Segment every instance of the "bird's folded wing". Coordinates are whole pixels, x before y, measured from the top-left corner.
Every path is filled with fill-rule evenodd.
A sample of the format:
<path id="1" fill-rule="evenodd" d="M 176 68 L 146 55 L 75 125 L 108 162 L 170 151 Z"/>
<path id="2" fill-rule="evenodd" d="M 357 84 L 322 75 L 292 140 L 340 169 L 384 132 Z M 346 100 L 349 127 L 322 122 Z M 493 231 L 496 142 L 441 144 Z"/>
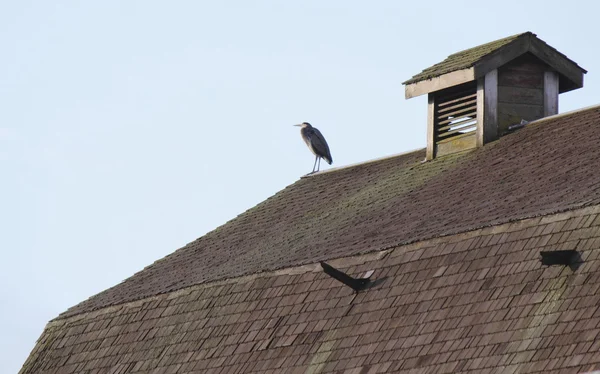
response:
<path id="1" fill-rule="evenodd" d="M 323 158 L 331 165 L 332 159 L 328 145 L 325 139 L 318 129 L 313 128 L 314 134 L 310 137 L 311 144 L 316 153 Z"/>

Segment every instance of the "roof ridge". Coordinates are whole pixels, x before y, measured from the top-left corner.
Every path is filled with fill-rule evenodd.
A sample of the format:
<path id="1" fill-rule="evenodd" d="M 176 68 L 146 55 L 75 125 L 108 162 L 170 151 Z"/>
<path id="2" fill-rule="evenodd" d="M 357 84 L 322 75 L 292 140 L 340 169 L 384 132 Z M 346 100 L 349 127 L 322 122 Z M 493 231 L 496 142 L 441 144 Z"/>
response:
<path id="1" fill-rule="evenodd" d="M 417 149 L 407 150 L 407 151 L 385 156 L 380 157 L 364 161 L 362 161 L 342 166 L 332 168 L 314 173 L 301 176 L 301 179 L 304 178 L 314 177 L 315 176 L 333 172 L 340 171 L 372 163 L 386 160 L 401 156 L 408 155 L 412 153 L 416 153 L 420 151 L 425 151 L 425 148 L 415 148 Z"/>
<path id="2" fill-rule="evenodd" d="M 516 34 L 499 39 L 485 43 L 469 48 L 450 54 L 448 57 L 459 55 L 470 51 L 476 49 L 481 48 L 487 45 L 504 42 L 505 41 L 508 43 L 497 48 L 502 48 L 507 44 L 511 43 L 518 38 L 522 37 L 526 35 L 532 35 L 537 37 L 537 35 L 531 31 L 527 31 L 522 33 Z M 484 57 L 498 50 L 492 50 L 486 54 L 481 57 Z"/>
<path id="3" fill-rule="evenodd" d="M 376 162 L 382 161 L 425 150 L 425 148 L 418 148 L 410 150 L 367 160 L 332 168 L 314 173 L 305 175 L 300 177 L 301 179 L 313 177 L 333 172 L 341 171 L 355 167 L 366 165 Z M 548 120 L 579 113 L 597 108 L 600 109 L 600 103 L 597 104 L 549 116 L 544 117 L 536 120 L 530 121 L 529 124 L 539 123 Z M 473 148 L 459 153 L 468 152 L 475 150 Z"/>
<path id="4" fill-rule="evenodd" d="M 528 125 L 535 124 L 539 124 L 539 123 L 554 119 L 565 117 L 583 112 L 590 111 L 588 110 L 600 109 L 600 103 L 565 112 L 556 114 L 554 115 L 543 117 L 539 119 L 528 122 Z"/>

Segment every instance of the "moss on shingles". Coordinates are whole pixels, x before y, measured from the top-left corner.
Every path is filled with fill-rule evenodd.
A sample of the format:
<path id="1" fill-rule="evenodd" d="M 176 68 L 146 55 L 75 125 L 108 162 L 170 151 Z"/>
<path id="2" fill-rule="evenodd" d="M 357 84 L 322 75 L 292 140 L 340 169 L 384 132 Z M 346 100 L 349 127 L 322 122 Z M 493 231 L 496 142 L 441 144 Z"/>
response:
<path id="1" fill-rule="evenodd" d="M 314 206 L 304 210 L 302 218 L 298 220 L 293 229 L 297 232 L 313 232 L 318 231 L 317 227 L 322 224 L 330 230 L 341 230 L 346 227 L 349 220 L 367 218 L 370 212 L 375 211 L 379 212 L 386 208 L 392 200 L 422 188 L 430 179 L 453 167 L 466 153 L 454 154 L 424 163 L 421 162 L 422 158 L 420 152 L 418 156 L 405 163 L 396 161 L 397 165 L 394 165 L 394 159 L 389 160 L 390 165 L 384 170 L 373 172 L 373 178 L 365 178 L 363 183 L 358 185 L 354 184 L 352 188 L 344 189 L 343 179 L 336 184 L 340 189 L 339 194 L 333 199 L 324 200 L 320 199 Z M 354 173 L 364 174 L 366 166 L 337 171 L 339 173 L 347 173 L 342 178 L 352 179 Z M 289 226 L 286 231 L 282 231 L 282 235 L 290 236 Z M 369 219 L 376 219 L 376 217 L 369 217 Z M 305 181 L 309 183 L 315 181 Z"/>
<path id="2" fill-rule="evenodd" d="M 441 62 L 423 70 L 421 73 L 415 75 L 410 79 L 404 82 L 405 85 L 414 83 L 446 74 L 451 72 L 468 68 L 474 66 L 475 63 L 485 56 L 514 41 L 520 37 L 532 33 L 526 32 L 501 39 L 458 52 L 451 55 Z"/>

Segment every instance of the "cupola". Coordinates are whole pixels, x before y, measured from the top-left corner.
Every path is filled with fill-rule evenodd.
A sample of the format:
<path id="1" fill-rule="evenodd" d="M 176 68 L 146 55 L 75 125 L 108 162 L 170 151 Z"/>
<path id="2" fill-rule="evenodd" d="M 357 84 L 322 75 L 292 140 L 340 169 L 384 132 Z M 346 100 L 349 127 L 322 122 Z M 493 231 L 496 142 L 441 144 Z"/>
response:
<path id="1" fill-rule="evenodd" d="M 586 71 L 564 55 L 544 42 L 531 32 L 526 32 L 452 54 L 443 61 L 428 68 L 404 82 L 406 99 L 426 94 L 428 95 L 427 159 L 482 146 L 499 138 L 508 132 L 509 126 L 519 124 L 522 120 L 531 121 L 558 113 L 559 94 L 583 87 L 583 77 Z"/>

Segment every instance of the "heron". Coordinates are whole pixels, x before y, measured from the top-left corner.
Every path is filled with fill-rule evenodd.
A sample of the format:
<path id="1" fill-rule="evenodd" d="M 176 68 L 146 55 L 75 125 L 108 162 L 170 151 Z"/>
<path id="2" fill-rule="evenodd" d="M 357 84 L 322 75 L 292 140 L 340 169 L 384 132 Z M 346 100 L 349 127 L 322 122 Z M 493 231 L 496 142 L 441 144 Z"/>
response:
<path id="1" fill-rule="evenodd" d="M 316 156 L 315 161 L 312 172 L 308 174 L 315 173 L 315 167 L 317 172 L 320 170 L 320 159 L 323 158 L 327 163 L 331 165 L 333 161 L 328 145 L 325 139 L 319 130 L 307 122 L 302 122 L 304 123 L 294 125 L 302 128 L 300 130 L 302 138 L 312 153 Z"/>

